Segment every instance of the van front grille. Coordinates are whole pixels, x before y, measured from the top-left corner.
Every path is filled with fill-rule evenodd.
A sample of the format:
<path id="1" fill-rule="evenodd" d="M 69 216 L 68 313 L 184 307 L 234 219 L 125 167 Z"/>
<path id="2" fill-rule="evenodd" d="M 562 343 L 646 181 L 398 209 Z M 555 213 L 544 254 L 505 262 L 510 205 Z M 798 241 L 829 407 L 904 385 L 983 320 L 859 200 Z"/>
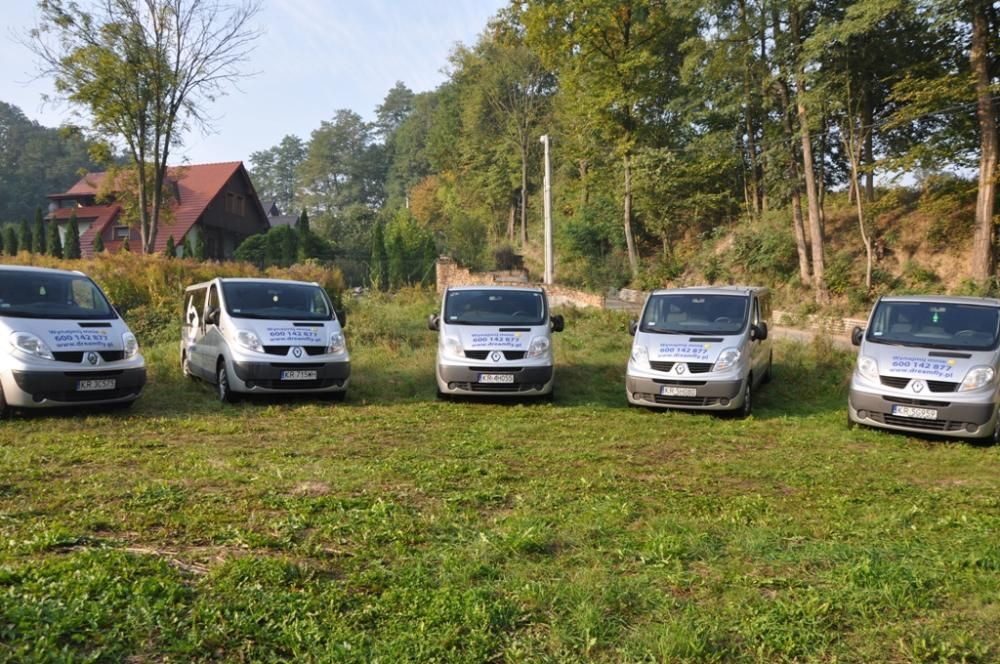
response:
<path id="1" fill-rule="evenodd" d="M 690 362 L 686 363 L 688 371 L 693 374 L 696 373 L 706 373 L 712 371 L 713 363 L 704 363 Z M 650 361 L 650 365 L 653 370 L 665 372 L 671 371 L 677 362 L 671 361 Z"/>
<path id="2" fill-rule="evenodd" d="M 449 385 L 455 389 L 459 389 L 469 391 L 487 393 L 499 393 L 524 392 L 539 389 L 541 385 L 526 383 L 520 384 L 516 383 L 498 384 L 488 384 L 465 382 L 456 382 Z"/>
<path id="3" fill-rule="evenodd" d="M 940 393 L 945 393 L 956 392 L 960 384 L 956 382 L 936 381 L 927 381 L 928 387 L 931 392 Z"/>
<path id="4" fill-rule="evenodd" d="M 907 387 L 911 379 L 907 377 L 899 377 L 880 375 L 880 384 L 898 389 L 903 389 Z"/>
<path id="5" fill-rule="evenodd" d="M 81 363 L 86 351 L 60 351 L 58 352 L 53 352 L 53 357 L 56 361 L 70 363 Z M 96 351 L 105 362 L 121 361 L 124 357 L 124 351 L 119 350 L 115 351 L 107 350 L 102 351 Z"/>
<path id="6" fill-rule="evenodd" d="M 873 421 L 892 426 L 903 427 L 938 432 L 953 432 L 963 430 L 966 424 L 958 421 L 942 420 L 930 420 L 915 418 L 903 417 L 885 413 L 878 413 L 872 412 L 869 416 Z"/>
<path id="7" fill-rule="evenodd" d="M 465 350 L 464 354 L 468 359 L 483 360 L 487 359 L 492 351 L 488 350 Z M 502 350 L 503 355 L 506 360 L 519 360 L 524 358 L 526 354 L 526 351 Z"/>
<path id="8" fill-rule="evenodd" d="M 292 347 L 288 345 L 265 345 L 263 348 L 265 353 L 273 355 L 286 356 Z M 323 346 L 301 346 L 307 355 L 312 356 L 325 354 L 327 348 Z"/>
<path id="9" fill-rule="evenodd" d="M 657 404 L 680 406 L 681 407 L 704 407 L 718 405 L 720 399 L 717 397 L 688 397 L 672 396 L 654 395 L 654 399 Z"/>
<path id="10" fill-rule="evenodd" d="M 900 397 L 882 396 L 883 400 L 893 403 L 915 406 L 938 408 L 942 408 L 950 406 L 951 402 L 933 401 Z"/>

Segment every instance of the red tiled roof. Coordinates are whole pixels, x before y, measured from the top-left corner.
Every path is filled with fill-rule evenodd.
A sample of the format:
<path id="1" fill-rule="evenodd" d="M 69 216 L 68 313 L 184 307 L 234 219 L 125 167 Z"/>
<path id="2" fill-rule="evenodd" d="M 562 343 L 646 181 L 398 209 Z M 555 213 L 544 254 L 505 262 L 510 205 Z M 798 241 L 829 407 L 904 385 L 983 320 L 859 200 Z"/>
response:
<path id="1" fill-rule="evenodd" d="M 176 183 L 179 194 L 179 203 L 174 207 L 172 219 L 161 217 L 154 248 L 156 252 L 161 252 L 165 249 L 169 237 L 173 236 L 175 243 L 179 244 L 187 233 L 197 222 L 209 204 L 236 172 L 243 169 L 242 161 L 169 167 L 167 175 L 168 179 Z M 106 176 L 105 171 L 86 174 L 72 187 L 65 193 L 82 196 L 96 193 Z M 82 217 L 81 210 L 94 208 L 76 208 L 78 218 Z M 101 230 L 108 224 L 109 219 L 104 221 Z M 260 215 L 266 219 L 266 215 L 261 208 Z M 91 246 L 83 244 L 84 238 L 81 238 L 81 246 Z M 117 207 L 120 211 L 120 206 L 114 205 L 109 207 Z M 106 247 L 110 250 L 110 245 L 106 243 Z M 58 218 L 65 218 L 60 213 Z M 252 197 L 257 204 L 256 197 Z"/>
<path id="2" fill-rule="evenodd" d="M 91 225 L 80 235 L 80 247 L 84 257 L 91 257 L 94 238 L 116 220 L 121 210 L 121 206 L 116 203 L 108 205 L 100 205 L 71 208 L 59 208 L 49 213 L 49 219 L 60 221 L 68 220 L 74 214 L 80 222 L 89 221 Z"/>

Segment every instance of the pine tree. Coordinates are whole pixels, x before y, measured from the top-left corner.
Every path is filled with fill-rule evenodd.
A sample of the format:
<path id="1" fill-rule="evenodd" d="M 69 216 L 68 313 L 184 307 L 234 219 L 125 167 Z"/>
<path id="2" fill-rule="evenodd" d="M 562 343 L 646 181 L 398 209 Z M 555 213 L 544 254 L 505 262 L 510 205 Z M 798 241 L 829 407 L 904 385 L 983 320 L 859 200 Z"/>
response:
<path id="1" fill-rule="evenodd" d="M 125 253 L 130 253 L 130 241 L 128 236 L 123 241 L 120 248 L 120 252 Z"/>
<path id="2" fill-rule="evenodd" d="M 390 229 L 390 236 L 386 243 L 386 251 L 388 259 L 388 281 L 392 289 L 397 289 L 408 282 L 406 269 L 408 256 L 401 232 L 397 229 Z"/>
<path id="3" fill-rule="evenodd" d="M 174 239 L 172 235 L 170 235 L 167 241 L 165 251 L 165 256 L 168 258 L 174 258 L 176 255 L 176 247 Z"/>
<path id="4" fill-rule="evenodd" d="M 282 248 L 281 252 L 282 260 L 282 265 L 287 267 L 295 264 L 298 258 L 299 248 L 299 233 L 292 229 L 286 227 L 288 231 L 282 234 Z"/>
<path id="5" fill-rule="evenodd" d="M 57 258 L 63 258 L 63 248 L 59 232 L 58 224 L 54 222 L 48 225 L 48 235 L 46 244 L 50 255 Z"/>
<path id="6" fill-rule="evenodd" d="M 16 256 L 18 252 L 18 241 L 17 232 L 13 224 L 7 224 L 3 230 L 3 239 L 4 253 L 9 256 Z"/>
<path id="7" fill-rule="evenodd" d="M 92 251 L 94 254 L 103 253 L 105 250 L 105 248 L 102 236 L 100 233 L 96 234 L 96 235 L 92 245 Z"/>
<path id="8" fill-rule="evenodd" d="M 207 259 L 206 244 L 203 236 L 200 236 L 194 241 L 193 254 L 194 259 L 198 261 L 203 262 Z"/>
<path id="9" fill-rule="evenodd" d="M 303 208 L 300 216 L 296 223 L 296 229 L 301 233 L 305 233 L 310 231 L 310 224 L 308 215 L 307 210 Z"/>
<path id="10" fill-rule="evenodd" d="M 81 253 L 79 227 L 78 221 L 76 215 L 72 214 L 69 221 L 66 234 L 66 241 L 63 254 L 66 259 L 77 259 L 81 258 Z"/>
<path id="11" fill-rule="evenodd" d="M 388 287 L 388 270 L 383 228 L 381 222 L 377 222 L 373 230 L 372 237 L 371 257 L 370 266 L 370 276 L 372 288 L 376 290 L 386 290 Z"/>
<path id="12" fill-rule="evenodd" d="M 32 251 L 33 245 L 32 234 L 27 220 L 22 218 L 18 230 L 17 245 L 19 251 L 26 251 L 30 253 Z"/>
<path id="13" fill-rule="evenodd" d="M 193 250 L 191 242 L 191 235 L 185 235 L 183 239 L 182 245 L 182 249 L 183 257 L 188 259 L 193 258 Z"/>
<path id="14" fill-rule="evenodd" d="M 422 251 L 422 268 L 423 272 L 420 279 L 422 285 L 427 286 L 432 285 L 436 280 L 436 265 L 438 254 L 436 244 L 432 235 L 429 233 L 425 236 Z"/>
<path id="15" fill-rule="evenodd" d="M 45 229 L 41 208 L 36 208 L 32 233 L 32 241 L 33 239 L 32 251 L 37 254 L 42 255 L 47 253 Z"/>

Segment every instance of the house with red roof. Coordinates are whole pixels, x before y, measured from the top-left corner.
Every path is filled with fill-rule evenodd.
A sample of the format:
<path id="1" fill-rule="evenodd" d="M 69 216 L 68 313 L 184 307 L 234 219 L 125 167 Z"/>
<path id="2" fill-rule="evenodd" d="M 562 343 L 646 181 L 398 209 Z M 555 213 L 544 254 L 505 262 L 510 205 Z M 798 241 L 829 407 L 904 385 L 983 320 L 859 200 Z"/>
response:
<path id="1" fill-rule="evenodd" d="M 158 254 L 165 250 L 169 238 L 173 237 L 178 256 L 182 256 L 185 239 L 193 246 L 204 241 L 206 257 L 222 261 L 231 258 L 237 246 L 249 236 L 267 231 L 270 227 L 267 214 L 259 199 L 242 161 L 169 167 L 167 175 L 167 186 L 172 193 L 168 213 L 161 215 L 154 249 Z M 142 251 L 138 219 L 126 219 L 123 206 L 114 200 L 98 202 L 97 198 L 107 175 L 104 171 L 85 175 L 66 192 L 50 195 L 48 221 L 59 224 L 63 237 L 71 215 L 76 215 L 79 227 L 81 251 L 84 257 L 92 256 L 95 239 L 100 235 L 106 251 L 119 252 L 127 237 L 131 252 Z"/>

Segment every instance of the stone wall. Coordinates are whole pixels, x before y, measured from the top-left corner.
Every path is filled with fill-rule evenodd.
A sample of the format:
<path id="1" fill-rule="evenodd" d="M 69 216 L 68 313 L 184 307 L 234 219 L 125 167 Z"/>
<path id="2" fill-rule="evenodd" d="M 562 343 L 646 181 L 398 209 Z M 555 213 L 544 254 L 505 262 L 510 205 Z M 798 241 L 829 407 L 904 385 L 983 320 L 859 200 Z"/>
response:
<path id="1" fill-rule="evenodd" d="M 438 293 L 451 286 L 501 285 L 527 285 L 544 287 L 551 306 L 566 306 L 603 308 L 606 299 L 602 296 L 557 285 L 547 286 L 530 281 L 527 270 L 500 271 L 476 273 L 458 265 L 453 259 L 443 256 L 438 259 L 436 266 L 436 283 Z"/>

